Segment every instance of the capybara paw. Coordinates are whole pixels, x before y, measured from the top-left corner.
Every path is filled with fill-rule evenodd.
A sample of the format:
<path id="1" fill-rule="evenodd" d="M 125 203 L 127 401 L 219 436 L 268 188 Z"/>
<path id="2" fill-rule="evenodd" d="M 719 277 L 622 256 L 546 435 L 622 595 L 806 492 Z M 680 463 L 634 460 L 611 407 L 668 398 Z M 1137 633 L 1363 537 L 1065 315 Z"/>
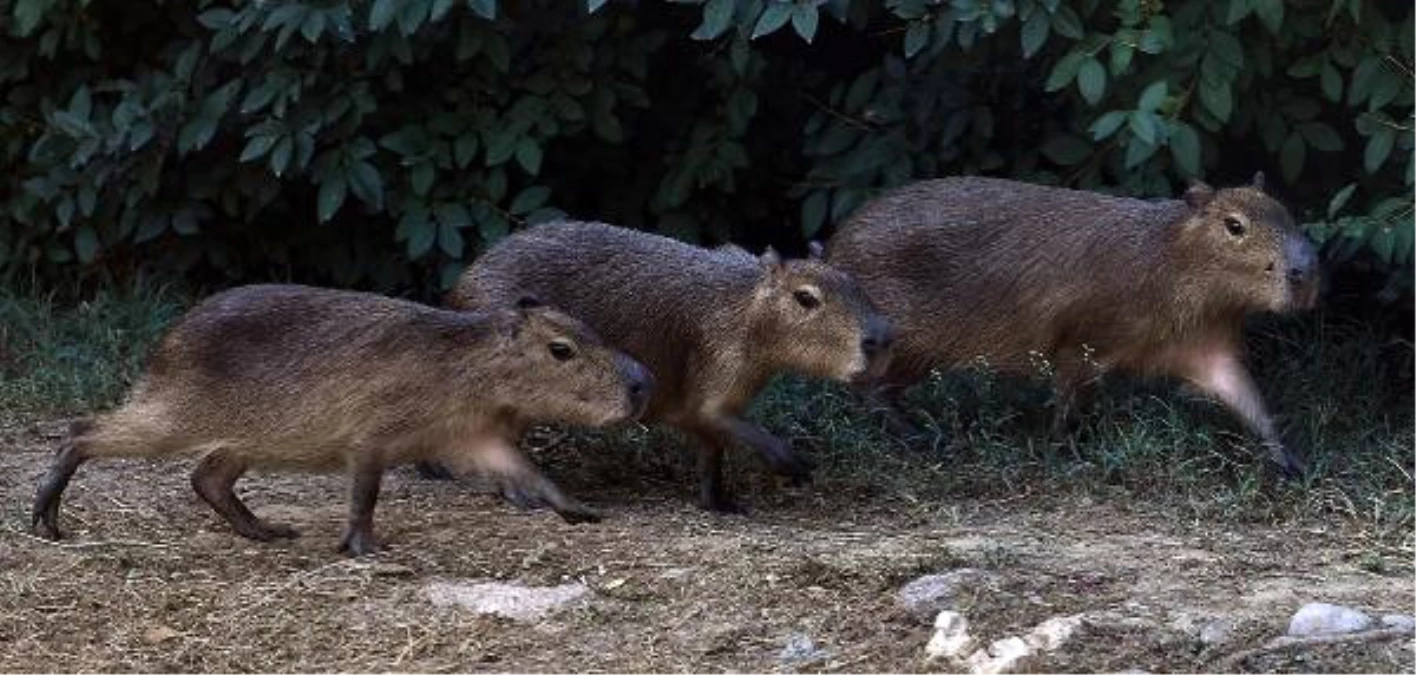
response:
<path id="1" fill-rule="evenodd" d="M 733 499 L 722 495 L 718 495 L 713 497 L 700 500 L 700 506 L 705 510 L 720 514 L 741 515 L 746 514 L 747 510 Z"/>
<path id="2" fill-rule="evenodd" d="M 812 472 L 815 468 L 813 462 L 806 458 L 793 452 L 789 452 L 779 460 L 773 463 L 772 468 L 776 474 L 790 478 L 792 486 L 799 487 L 812 482 Z"/>
<path id="3" fill-rule="evenodd" d="M 52 541 L 57 541 L 61 538 L 61 534 L 56 525 L 42 518 L 35 518 L 31 525 L 30 531 L 34 536 Z"/>
<path id="4" fill-rule="evenodd" d="M 340 545 L 339 551 L 350 557 L 361 557 L 375 554 L 385 547 L 371 535 L 363 535 L 355 533 L 346 535 Z"/>
<path id="5" fill-rule="evenodd" d="M 508 485 L 503 487 L 501 493 L 503 499 L 517 508 L 523 511 L 528 511 L 537 509 L 542 507 L 546 504 L 540 497 L 533 495 L 517 487 Z"/>
<path id="6" fill-rule="evenodd" d="M 422 461 L 415 463 L 415 469 L 421 478 L 432 480 L 453 480 L 456 476 L 447 468 L 441 464 L 433 462 Z"/>
<path id="7" fill-rule="evenodd" d="M 297 538 L 301 535 L 297 530 L 290 526 L 281 524 L 267 524 L 263 526 L 266 536 L 266 540 L 285 539 L 293 539 Z"/>
<path id="8" fill-rule="evenodd" d="M 602 521 L 602 515 L 583 507 L 577 507 L 575 508 L 558 510 L 558 513 L 565 522 L 572 524 L 596 523 Z"/>

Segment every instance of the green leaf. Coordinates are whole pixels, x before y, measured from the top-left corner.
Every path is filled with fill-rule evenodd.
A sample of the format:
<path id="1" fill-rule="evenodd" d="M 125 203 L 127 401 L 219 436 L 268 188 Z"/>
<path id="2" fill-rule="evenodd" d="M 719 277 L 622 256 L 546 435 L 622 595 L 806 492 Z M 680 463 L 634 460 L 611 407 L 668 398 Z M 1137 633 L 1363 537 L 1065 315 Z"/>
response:
<path id="1" fill-rule="evenodd" d="M 1226 13 L 1225 23 L 1228 25 L 1233 25 L 1238 23 L 1253 10 L 1250 0 L 1229 0 Z"/>
<path id="2" fill-rule="evenodd" d="M 477 134 L 469 132 L 459 137 L 454 144 L 454 160 L 459 168 L 466 168 L 474 158 L 478 149 L 479 141 Z"/>
<path id="3" fill-rule="evenodd" d="M 1334 218 L 1337 214 L 1350 200 L 1358 186 L 1355 182 L 1348 185 L 1336 193 L 1329 203 L 1326 216 L 1330 219 Z"/>
<path id="4" fill-rule="evenodd" d="M 493 20 L 496 18 L 497 10 L 497 0 L 468 0 L 468 4 L 472 11 L 484 19 Z"/>
<path id="5" fill-rule="evenodd" d="M 507 220 L 499 213 L 493 212 L 486 217 L 478 220 L 478 231 L 483 241 L 488 244 L 492 244 L 506 237 L 509 232 L 509 225 Z"/>
<path id="6" fill-rule="evenodd" d="M 90 225 L 83 225 L 76 230 L 74 243 L 75 251 L 80 263 L 87 264 L 93 261 L 101 247 L 96 231 Z"/>
<path id="7" fill-rule="evenodd" d="M 1110 111 L 1100 116 L 1089 128 L 1094 141 L 1100 141 L 1113 135 L 1127 119 L 1128 113 L 1124 111 Z"/>
<path id="8" fill-rule="evenodd" d="M 398 7 L 397 0 L 374 0 L 370 11 L 369 20 L 369 26 L 372 31 L 381 31 L 389 25 L 393 20 L 396 14 Z"/>
<path id="9" fill-rule="evenodd" d="M 1197 178 L 1201 172 L 1201 146 L 1197 132 L 1187 124 L 1175 121 L 1171 126 L 1168 143 L 1172 159 L 1178 174 L 1186 178 Z"/>
<path id="10" fill-rule="evenodd" d="M 436 240 L 439 227 L 425 218 L 410 222 L 407 227 L 408 240 L 407 249 L 409 258 L 415 260 L 424 256 L 431 250 Z"/>
<path id="11" fill-rule="evenodd" d="M 346 182 L 342 176 L 328 176 L 320 186 L 317 198 L 317 218 L 320 223 L 327 222 L 335 214 L 345 201 L 347 190 Z"/>
<path id="12" fill-rule="evenodd" d="M 521 191 L 513 201 L 509 209 L 511 213 L 518 215 L 526 214 L 544 205 L 550 194 L 550 189 L 543 186 L 531 186 Z"/>
<path id="13" fill-rule="evenodd" d="M 1132 138 L 1128 144 L 1124 163 L 1126 169 L 1131 169 L 1143 163 L 1147 160 L 1158 150 L 1157 146 L 1147 143 L 1136 138 Z"/>
<path id="14" fill-rule="evenodd" d="M 516 160 L 527 173 L 533 176 L 538 174 L 542 159 L 542 150 L 533 138 L 523 137 L 518 143 L 515 150 Z"/>
<path id="15" fill-rule="evenodd" d="M 1389 127 L 1380 127 L 1369 139 L 1364 152 L 1364 167 L 1368 173 L 1376 173 L 1386 160 L 1393 148 L 1396 138 L 1396 131 Z"/>
<path id="16" fill-rule="evenodd" d="M 758 19 L 752 32 L 751 39 L 755 39 L 775 32 L 784 26 L 792 14 L 794 3 L 782 0 L 768 0 L 767 5 Z"/>
<path id="17" fill-rule="evenodd" d="M 369 163 L 361 160 L 355 163 L 350 167 L 349 178 L 349 186 L 352 192 L 362 201 L 377 210 L 383 210 L 383 192 L 382 181 L 379 173 L 375 167 Z"/>
<path id="18" fill-rule="evenodd" d="M 565 220 L 569 214 L 561 210 L 551 207 L 544 207 L 531 212 L 526 217 L 526 221 L 527 225 L 536 225 L 548 222 Z"/>
<path id="19" fill-rule="evenodd" d="M 1252 0 L 1254 9 L 1267 31 L 1273 35 L 1279 35 L 1284 17 L 1284 0 Z"/>
<path id="20" fill-rule="evenodd" d="M 486 151 L 485 165 L 489 167 L 502 164 L 512 157 L 517 147 L 518 137 L 514 129 L 504 128 L 484 139 Z"/>
<path id="21" fill-rule="evenodd" d="M 18 37 L 27 37 L 37 28 L 45 13 L 50 10 L 55 3 L 55 0 L 16 0 L 13 4 L 13 14 L 15 21 L 15 30 Z"/>
<path id="22" fill-rule="evenodd" d="M 1100 61 L 1093 57 L 1088 57 L 1081 62 L 1077 75 L 1078 89 L 1085 100 L 1093 106 L 1100 102 L 1105 90 L 1106 72 Z"/>
<path id="23" fill-rule="evenodd" d="M 1139 99 L 1138 108 L 1143 111 L 1150 112 L 1155 112 L 1164 101 L 1168 93 L 1168 85 L 1166 81 L 1162 80 L 1148 85 L 1142 92 Z"/>
<path id="24" fill-rule="evenodd" d="M 1022 52 L 1024 58 L 1031 58 L 1045 44 L 1050 32 L 1050 17 L 1042 11 L 1034 11 L 1022 25 L 1020 33 Z"/>
<path id="25" fill-rule="evenodd" d="M 1057 11 L 1052 15 L 1051 28 L 1064 37 L 1079 41 L 1084 35 L 1084 27 L 1081 19 L 1069 4 L 1060 6 Z"/>
<path id="26" fill-rule="evenodd" d="M 808 239 L 815 236 L 824 224 L 828 203 L 828 190 L 824 189 L 814 190 L 802 203 L 801 210 L 801 234 Z"/>
<path id="27" fill-rule="evenodd" d="M 704 5 L 702 23 L 691 33 L 690 37 L 696 40 L 713 40 L 722 34 L 730 24 L 735 6 L 735 0 L 708 0 Z"/>
<path id="28" fill-rule="evenodd" d="M 818 10 L 815 5 L 802 3 L 795 5 L 791 15 L 791 19 L 794 30 L 800 37 L 808 43 L 812 42 L 818 26 L 819 18 Z"/>
<path id="29" fill-rule="evenodd" d="M 208 29 L 215 31 L 223 29 L 230 25 L 236 14 L 232 10 L 225 8 L 216 8 L 204 12 L 198 15 L 196 19 L 199 24 Z"/>
<path id="30" fill-rule="evenodd" d="M 1316 150 L 1324 152 L 1335 152 L 1341 150 L 1346 146 L 1334 129 L 1325 123 L 1315 121 L 1302 123 L 1298 128 L 1309 145 Z"/>
<path id="31" fill-rule="evenodd" d="M 1041 150 L 1042 154 L 1055 164 L 1062 166 L 1074 166 L 1087 159 L 1092 153 L 1092 145 L 1083 140 L 1070 134 L 1060 133 L 1052 136 L 1042 145 Z"/>
<path id="32" fill-rule="evenodd" d="M 293 152 L 293 138 L 287 135 L 281 137 L 275 145 L 270 155 L 270 159 L 269 166 L 277 178 L 281 177 L 287 168 Z"/>
<path id="33" fill-rule="evenodd" d="M 410 173 L 410 181 L 415 193 L 420 196 L 426 196 L 429 192 L 436 178 L 436 169 L 433 163 L 429 161 L 423 161 L 415 164 Z"/>
<path id="34" fill-rule="evenodd" d="M 606 4 L 607 0 L 586 0 L 585 6 L 587 14 L 594 14 Z"/>
<path id="35" fill-rule="evenodd" d="M 914 56 L 928 44 L 930 33 L 930 24 L 922 22 L 911 22 L 908 26 L 904 37 L 903 48 L 903 53 L 906 58 L 910 58 Z"/>
<path id="36" fill-rule="evenodd" d="M 1321 73 L 1321 86 L 1324 97 L 1333 102 L 1337 102 L 1341 101 L 1343 92 L 1343 81 L 1339 72 L 1331 63 L 1326 63 L 1322 66 Z"/>
<path id="37" fill-rule="evenodd" d="M 1135 136 L 1144 142 L 1151 145 L 1159 145 L 1160 137 L 1163 128 L 1157 116 L 1153 113 L 1138 110 L 1129 114 L 1127 119 L 1128 127 Z"/>
<path id="38" fill-rule="evenodd" d="M 1202 78 L 1198 88 L 1201 102 L 1205 109 L 1221 122 L 1227 122 L 1232 112 L 1233 104 L 1229 83 L 1215 84 Z"/>
<path id="39" fill-rule="evenodd" d="M 429 22 L 435 22 L 442 20 L 455 4 L 455 0 L 433 0 L 430 11 Z M 599 0 L 602 4 L 604 0 Z"/>
<path id="40" fill-rule="evenodd" d="M 435 215 L 438 222 L 445 226 L 456 228 L 464 228 L 472 225 L 472 218 L 466 207 L 461 204 L 453 202 L 445 202 L 435 206 Z"/>
<path id="41" fill-rule="evenodd" d="M 448 256 L 454 258 L 461 258 L 463 254 L 465 246 L 465 242 L 458 229 L 441 223 L 437 229 L 437 244 L 439 249 Z"/>
<path id="42" fill-rule="evenodd" d="M 1060 59 L 1054 66 L 1045 84 L 1045 90 L 1049 92 L 1057 91 L 1066 88 L 1077 76 L 1081 65 L 1084 59 L 1088 58 L 1085 53 L 1074 49 Z"/>
<path id="43" fill-rule="evenodd" d="M 1306 157 L 1306 145 L 1302 137 L 1298 132 L 1294 131 L 1289 134 L 1282 146 L 1279 159 L 1282 172 L 1285 181 L 1291 184 L 1295 181 L 1301 173 Z"/>

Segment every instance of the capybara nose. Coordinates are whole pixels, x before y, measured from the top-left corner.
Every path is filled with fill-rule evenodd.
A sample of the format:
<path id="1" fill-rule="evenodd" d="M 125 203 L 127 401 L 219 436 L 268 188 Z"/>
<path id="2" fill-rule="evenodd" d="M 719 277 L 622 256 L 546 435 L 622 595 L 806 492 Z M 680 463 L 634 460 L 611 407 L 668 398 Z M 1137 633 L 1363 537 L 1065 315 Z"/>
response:
<path id="1" fill-rule="evenodd" d="M 869 357 L 875 356 L 887 350 L 894 341 L 894 332 L 888 321 L 881 319 L 872 319 L 867 322 L 864 338 L 861 343 L 861 347 L 864 354 Z"/>
<path id="2" fill-rule="evenodd" d="M 1289 280 L 1295 283 L 1302 283 L 1312 280 L 1317 271 L 1318 263 L 1316 252 L 1311 244 L 1305 237 L 1295 236 L 1288 239 L 1285 244 L 1285 254 L 1288 261 L 1288 268 L 1287 273 Z"/>
<path id="3" fill-rule="evenodd" d="M 644 413 L 653 391 L 654 383 L 652 374 L 642 365 L 631 360 L 624 368 L 627 384 L 628 399 L 632 417 L 637 418 Z"/>

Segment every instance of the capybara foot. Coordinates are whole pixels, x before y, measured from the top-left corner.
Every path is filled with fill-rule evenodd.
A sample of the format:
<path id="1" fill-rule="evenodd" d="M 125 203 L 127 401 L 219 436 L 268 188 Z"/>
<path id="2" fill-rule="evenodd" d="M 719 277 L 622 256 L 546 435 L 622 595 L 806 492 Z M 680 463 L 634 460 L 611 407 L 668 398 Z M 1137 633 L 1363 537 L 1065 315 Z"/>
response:
<path id="1" fill-rule="evenodd" d="M 53 541 L 58 541 L 62 535 L 56 524 L 49 519 L 42 516 L 38 515 L 33 518 L 30 530 L 34 536 Z"/>
<path id="2" fill-rule="evenodd" d="M 385 546 L 375 538 L 372 533 L 366 530 L 349 530 L 344 536 L 338 550 L 350 557 L 361 557 L 375 554 Z"/>
<path id="3" fill-rule="evenodd" d="M 448 468 L 441 464 L 435 462 L 425 461 L 415 462 L 415 470 L 421 478 L 432 480 L 452 480 L 456 477 Z"/>
<path id="4" fill-rule="evenodd" d="M 602 516 L 598 513 L 582 505 L 575 505 L 570 507 L 560 509 L 556 512 L 564 521 L 570 524 L 575 524 L 596 523 L 602 521 Z"/>
<path id="5" fill-rule="evenodd" d="M 262 541 L 271 541 L 279 539 L 293 539 L 297 538 L 301 535 L 297 530 L 290 526 L 282 524 L 259 523 Z"/>

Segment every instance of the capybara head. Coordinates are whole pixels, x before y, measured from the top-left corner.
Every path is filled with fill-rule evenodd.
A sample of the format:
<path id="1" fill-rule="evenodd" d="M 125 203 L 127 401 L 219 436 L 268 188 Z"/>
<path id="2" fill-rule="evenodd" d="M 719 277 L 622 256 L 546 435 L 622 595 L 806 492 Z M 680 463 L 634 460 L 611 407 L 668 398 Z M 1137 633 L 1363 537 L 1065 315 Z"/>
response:
<path id="1" fill-rule="evenodd" d="M 503 353 L 507 359 L 506 373 L 520 385 L 510 398 L 523 416 L 534 421 L 551 421 L 590 426 L 598 426 L 636 418 L 644 412 L 652 392 L 653 380 L 649 370 L 629 356 L 609 346 L 591 329 L 579 320 L 527 297 L 519 302 L 507 333 L 507 342 Z"/>
<path id="2" fill-rule="evenodd" d="M 1201 274 L 1200 280 L 1210 297 L 1226 301 L 1238 309 L 1283 312 L 1307 309 L 1316 304 L 1320 279 L 1317 255 L 1311 243 L 1296 227 L 1288 211 L 1263 191 L 1263 173 L 1258 173 L 1250 186 L 1216 190 L 1202 183 L 1196 183 L 1184 194 L 1184 201 L 1192 208 L 1192 215 L 1177 224 L 1177 248 Z"/>
<path id="3" fill-rule="evenodd" d="M 806 375 L 844 380 L 867 378 L 883 371 L 893 337 L 891 324 L 876 308 L 851 276 L 821 261 L 819 245 L 813 243 L 811 258 L 784 260 L 770 249 L 758 259 L 765 271 L 756 289 L 749 322 L 755 334 L 753 344 L 770 346 L 779 365 Z"/>

